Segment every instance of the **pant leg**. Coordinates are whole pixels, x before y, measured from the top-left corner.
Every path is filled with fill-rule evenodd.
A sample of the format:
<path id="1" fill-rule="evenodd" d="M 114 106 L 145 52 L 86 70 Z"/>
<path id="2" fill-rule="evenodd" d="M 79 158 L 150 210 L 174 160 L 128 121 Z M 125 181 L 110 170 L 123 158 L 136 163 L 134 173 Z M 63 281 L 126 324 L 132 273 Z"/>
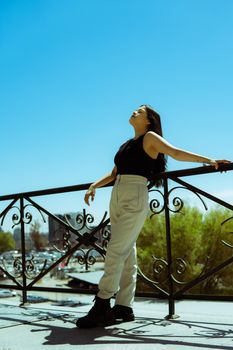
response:
<path id="1" fill-rule="evenodd" d="M 129 257 L 137 238 L 142 228 L 148 212 L 148 192 L 146 186 L 141 184 L 129 184 L 128 187 L 125 183 L 124 186 L 117 186 L 113 189 L 110 206 L 111 232 L 111 238 L 108 245 L 106 254 L 104 274 L 99 283 L 99 289 L 98 296 L 101 298 L 106 299 L 111 297 L 118 291 L 122 273 L 125 265 L 125 262 Z M 130 294 L 127 298 L 131 300 L 132 298 L 133 283 L 129 289 L 131 290 Z M 132 262 L 128 266 L 132 266 Z M 128 260 L 130 262 L 132 258 Z"/>
<path id="2" fill-rule="evenodd" d="M 137 275 L 137 254 L 136 243 L 135 243 L 128 257 L 125 262 L 124 267 L 122 272 L 119 286 L 119 290 L 117 293 L 116 297 L 115 304 L 120 305 L 127 306 L 132 308 L 133 306 L 134 297 L 136 289 Z"/>

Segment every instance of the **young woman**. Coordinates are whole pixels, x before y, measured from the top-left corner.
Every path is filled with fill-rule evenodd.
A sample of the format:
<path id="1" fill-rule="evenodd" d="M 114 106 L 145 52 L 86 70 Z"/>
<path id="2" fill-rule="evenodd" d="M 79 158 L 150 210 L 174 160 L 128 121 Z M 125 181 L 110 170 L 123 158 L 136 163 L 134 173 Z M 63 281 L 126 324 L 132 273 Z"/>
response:
<path id="1" fill-rule="evenodd" d="M 86 192 L 84 200 L 89 206 L 89 199 L 94 200 L 96 188 L 103 186 L 115 180 L 111 195 L 110 206 L 111 236 L 106 253 L 104 274 L 99 283 L 99 290 L 95 299 L 95 303 L 87 315 L 77 320 L 76 325 L 80 328 L 86 328 L 113 324 L 115 320 L 130 321 L 134 320 L 133 305 L 137 275 L 136 242 L 148 213 L 148 189 L 147 185 L 149 181 L 158 187 L 162 185 L 162 180 L 153 181 L 155 175 L 166 170 L 166 154 L 177 160 L 184 161 L 206 163 L 213 165 L 217 170 L 219 163 L 230 163 L 226 160 L 215 160 L 177 148 L 168 143 L 162 136 L 162 130 L 159 114 L 147 105 L 142 105 L 139 109 L 135 110 L 129 120 L 134 129 L 135 135 L 121 146 L 114 159 L 115 165 L 112 171 L 101 179 L 92 184 Z M 115 306 L 111 309 L 110 300 L 116 293 Z"/>

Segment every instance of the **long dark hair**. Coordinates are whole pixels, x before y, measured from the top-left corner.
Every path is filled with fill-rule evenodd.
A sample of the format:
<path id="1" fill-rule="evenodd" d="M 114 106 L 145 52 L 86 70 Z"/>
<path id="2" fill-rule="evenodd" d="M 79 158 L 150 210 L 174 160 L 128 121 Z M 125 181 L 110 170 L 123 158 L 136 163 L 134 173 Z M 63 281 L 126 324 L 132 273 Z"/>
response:
<path id="1" fill-rule="evenodd" d="M 167 165 L 167 158 L 164 154 L 160 153 L 159 153 L 157 158 L 154 162 L 154 174 L 153 174 L 151 179 L 149 179 L 150 183 L 149 182 L 148 188 L 150 188 L 154 186 L 159 187 L 163 185 L 163 179 L 157 179 L 153 178 L 154 175 L 154 177 L 159 174 L 158 173 L 166 171 Z M 150 123 L 148 127 L 148 131 L 153 131 L 159 135 L 163 137 L 161 122 L 160 116 L 151 106 L 147 105 L 143 105 L 140 107 L 145 107 L 145 109 L 147 113 L 147 117 Z"/>

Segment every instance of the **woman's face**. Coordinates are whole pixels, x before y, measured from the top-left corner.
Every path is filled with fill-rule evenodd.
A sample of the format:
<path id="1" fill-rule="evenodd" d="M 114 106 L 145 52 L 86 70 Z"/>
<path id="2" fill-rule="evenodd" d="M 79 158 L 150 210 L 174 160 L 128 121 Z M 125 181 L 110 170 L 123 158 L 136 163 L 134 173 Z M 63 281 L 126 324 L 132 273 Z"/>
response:
<path id="1" fill-rule="evenodd" d="M 147 117 L 147 113 L 146 108 L 142 106 L 143 107 L 140 107 L 136 110 L 133 113 L 129 120 L 130 124 L 135 127 L 146 128 L 150 123 Z"/>

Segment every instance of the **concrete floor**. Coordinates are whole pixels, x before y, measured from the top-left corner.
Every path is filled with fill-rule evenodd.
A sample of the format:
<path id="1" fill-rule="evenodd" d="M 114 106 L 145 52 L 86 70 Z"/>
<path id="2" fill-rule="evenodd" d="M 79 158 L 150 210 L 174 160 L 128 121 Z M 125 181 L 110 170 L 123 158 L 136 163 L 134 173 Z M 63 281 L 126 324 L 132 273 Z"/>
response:
<path id="1" fill-rule="evenodd" d="M 145 349 L 162 350 L 223 349 L 233 349 L 233 303 L 227 302 L 212 302 L 185 300 L 176 302 L 176 312 L 180 317 L 174 320 L 168 321 L 164 319 L 168 309 L 166 301 L 143 298 L 136 298 L 134 308 L 136 318 L 135 322 L 121 323 L 108 327 L 82 330 L 75 327 L 75 320 L 79 317 L 85 315 L 93 303 L 93 296 L 88 295 L 63 296 L 70 299 L 60 307 L 57 302 L 50 301 L 19 307 L 19 296 L 0 299 L 0 350 L 29 350 L 46 349 L 66 350 L 73 349 L 130 350 L 140 350 Z M 77 306 L 69 306 L 72 299 Z"/>

